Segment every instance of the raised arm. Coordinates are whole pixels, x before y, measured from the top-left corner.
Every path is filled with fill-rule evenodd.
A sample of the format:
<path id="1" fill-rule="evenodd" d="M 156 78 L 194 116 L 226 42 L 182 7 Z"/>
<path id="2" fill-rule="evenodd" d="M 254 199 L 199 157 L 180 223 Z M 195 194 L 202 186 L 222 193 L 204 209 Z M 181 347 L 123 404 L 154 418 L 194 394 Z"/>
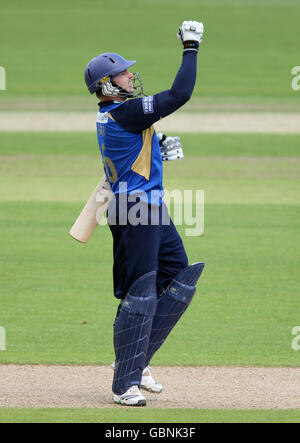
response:
<path id="1" fill-rule="evenodd" d="M 195 86 L 197 71 L 197 57 L 204 30 L 202 23 L 188 21 L 183 23 L 179 30 L 178 37 L 181 41 L 183 45 L 183 56 L 181 65 L 171 88 L 154 95 L 127 101 L 123 105 L 112 112 L 113 117 L 117 120 L 119 124 L 127 130 L 133 132 L 140 132 L 149 127 L 160 119 L 169 115 L 184 105 L 190 99 Z"/>

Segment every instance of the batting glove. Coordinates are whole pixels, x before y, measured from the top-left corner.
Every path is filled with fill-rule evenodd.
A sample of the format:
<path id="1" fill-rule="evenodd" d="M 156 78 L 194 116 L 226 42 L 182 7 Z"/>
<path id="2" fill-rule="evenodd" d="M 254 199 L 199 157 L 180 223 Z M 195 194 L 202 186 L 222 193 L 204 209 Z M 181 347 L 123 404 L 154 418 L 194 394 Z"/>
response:
<path id="1" fill-rule="evenodd" d="M 161 149 L 162 160 L 165 161 L 170 161 L 184 158 L 182 146 L 181 142 L 179 137 L 170 137 L 172 136 L 167 137 L 165 134 L 159 133 L 157 135 L 158 137 Z"/>
<path id="2" fill-rule="evenodd" d="M 202 42 L 204 30 L 204 26 L 202 22 L 192 21 L 184 21 L 179 29 L 177 36 L 179 40 L 183 43 L 184 48 L 184 52 L 194 50 L 198 52 L 200 43 Z"/>

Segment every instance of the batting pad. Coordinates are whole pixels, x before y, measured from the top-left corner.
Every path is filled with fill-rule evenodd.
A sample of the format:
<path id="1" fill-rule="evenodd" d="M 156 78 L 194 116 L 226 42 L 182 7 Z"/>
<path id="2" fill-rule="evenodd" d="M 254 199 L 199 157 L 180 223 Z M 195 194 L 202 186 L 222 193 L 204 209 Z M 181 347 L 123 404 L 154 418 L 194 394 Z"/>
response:
<path id="1" fill-rule="evenodd" d="M 182 271 L 177 275 L 171 283 L 162 297 L 157 301 L 157 307 L 152 326 L 145 366 L 148 366 L 150 361 L 154 354 L 162 345 L 174 327 L 189 305 L 195 293 L 197 281 L 198 281 L 205 265 L 204 263 L 195 263 Z"/>
<path id="2" fill-rule="evenodd" d="M 141 384 L 142 373 L 145 367 L 146 354 L 149 346 L 149 340 L 152 327 L 153 318 L 156 311 L 157 302 L 156 277 L 156 270 L 141 277 L 133 283 L 122 303 L 122 306 L 114 326 L 114 343 L 116 359 L 112 389 L 115 394 L 120 395 L 126 392 L 132 386 L 137 385 L 139 388 Z"/>

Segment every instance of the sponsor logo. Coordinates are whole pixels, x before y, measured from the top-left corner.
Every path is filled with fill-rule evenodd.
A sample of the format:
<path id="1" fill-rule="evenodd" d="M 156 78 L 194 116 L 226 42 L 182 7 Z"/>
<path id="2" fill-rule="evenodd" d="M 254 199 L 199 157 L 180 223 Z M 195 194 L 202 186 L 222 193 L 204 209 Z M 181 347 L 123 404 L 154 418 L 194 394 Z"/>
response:
<path id="1" fill-rule="evenodd" d="M 144 97 L 142 101 L 143 106 L 143 110 L 144 114 L 152 114 L 154 113 L 153 102 L 153 96 L 146 96 L 148 97 Z"/>
<path id="2" fill-rule="evenodd" d="M 97 117 L 97 123 L 107 123 L 108 121 L 108 113 L 106 112 L 104 113 L 98 112 Z"/>

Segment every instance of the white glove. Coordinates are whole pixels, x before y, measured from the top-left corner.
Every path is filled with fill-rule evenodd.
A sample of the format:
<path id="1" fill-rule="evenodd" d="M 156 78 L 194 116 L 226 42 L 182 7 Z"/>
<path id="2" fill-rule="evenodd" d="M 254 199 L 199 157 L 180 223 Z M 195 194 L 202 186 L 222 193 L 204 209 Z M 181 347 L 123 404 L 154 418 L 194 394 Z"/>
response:
<path id="1" fill-rule="evenodd" d="M 204 30 L 204 26 L 202 22 L 192 21 L 184 21 L 179 29 L 177 36 L 179 40 L 183 43 L 184 47 L 184 51 L 189 50 L 198 50 L 199 45 L 202 41 Z"/>
<path id="2" fill-rule="evenodd" d="M 157 135 L 160 143 L 161 149 L 162 160 L 165 161 L 170 161 L 184 158 L 182 146 L 181 142 L 179 137 L 170 137 L 172 136 L 167 137 L 163 134 L 162 133 L 158 133 Z"/>

